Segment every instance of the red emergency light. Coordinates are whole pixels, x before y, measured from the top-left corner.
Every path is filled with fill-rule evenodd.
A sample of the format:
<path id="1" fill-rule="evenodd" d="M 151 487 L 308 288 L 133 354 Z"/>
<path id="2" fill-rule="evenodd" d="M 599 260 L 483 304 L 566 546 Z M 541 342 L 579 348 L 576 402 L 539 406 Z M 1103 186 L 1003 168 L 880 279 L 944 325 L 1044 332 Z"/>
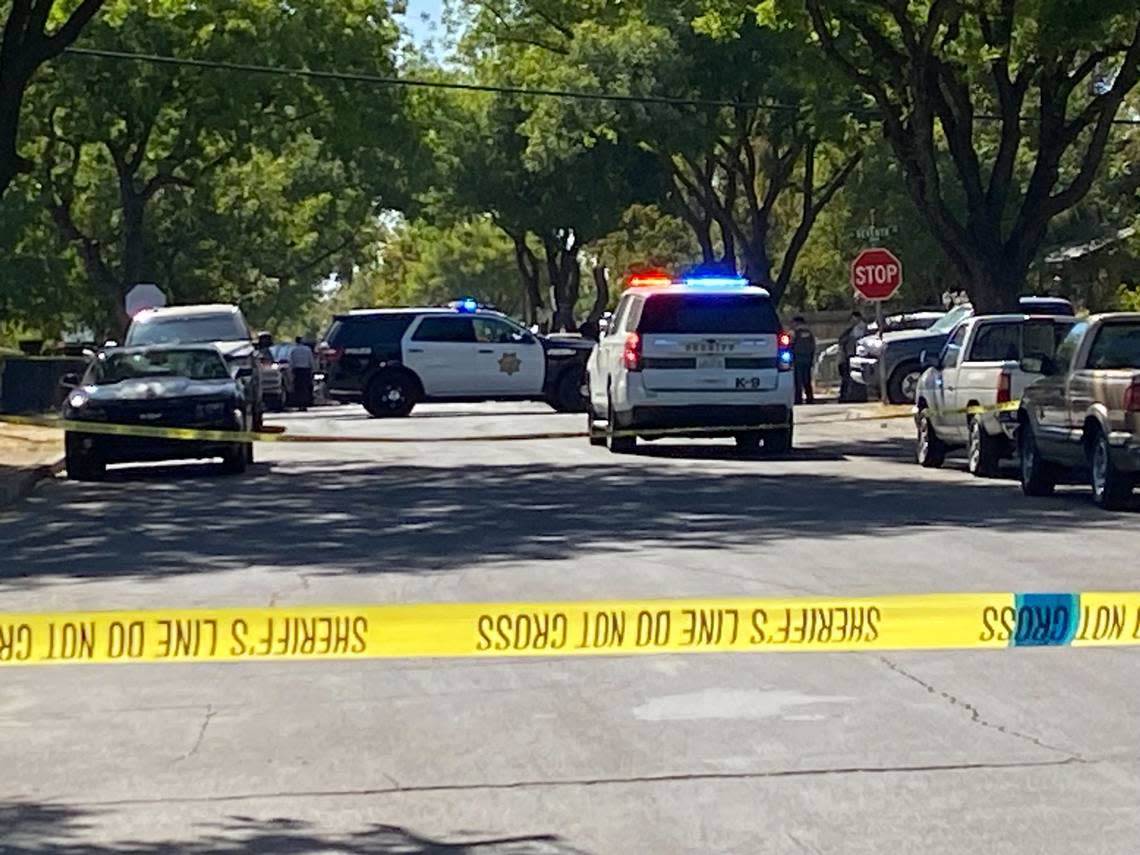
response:
<path id="1" fill-rule="evenodd" d="M 672 277 L 663 271 L 647 271 L 629 275 L 627 282 L 628 287 L 662 287 L 671 285 L 673 281 Z"/>

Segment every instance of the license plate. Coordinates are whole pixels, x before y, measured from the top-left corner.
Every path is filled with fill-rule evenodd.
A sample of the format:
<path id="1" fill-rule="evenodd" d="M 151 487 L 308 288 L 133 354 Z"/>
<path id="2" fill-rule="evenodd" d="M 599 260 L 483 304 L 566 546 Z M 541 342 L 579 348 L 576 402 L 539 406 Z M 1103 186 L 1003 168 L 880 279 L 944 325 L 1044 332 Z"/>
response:
<path id="1" fill-rule="evenodd" d="M 723 357 L 707 356 L 699 356 L 696 360 L 696 369 L 724 369 L 724 361 Z"/>

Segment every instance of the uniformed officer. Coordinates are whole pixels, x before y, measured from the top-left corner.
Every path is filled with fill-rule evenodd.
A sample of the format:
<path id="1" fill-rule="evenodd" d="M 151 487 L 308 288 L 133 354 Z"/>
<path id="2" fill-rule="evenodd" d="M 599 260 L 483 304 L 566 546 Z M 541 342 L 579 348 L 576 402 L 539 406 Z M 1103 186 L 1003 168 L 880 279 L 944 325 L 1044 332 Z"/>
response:
<path id="1" fill-rule="evenodd" d="M 795 393 L 795 401 L 796 405 L 804 403 L 814 404 L 814 395 L 812 377 L 816 346 L 816 340 L 804 317 L 797 314 L 792 320 Z"/>

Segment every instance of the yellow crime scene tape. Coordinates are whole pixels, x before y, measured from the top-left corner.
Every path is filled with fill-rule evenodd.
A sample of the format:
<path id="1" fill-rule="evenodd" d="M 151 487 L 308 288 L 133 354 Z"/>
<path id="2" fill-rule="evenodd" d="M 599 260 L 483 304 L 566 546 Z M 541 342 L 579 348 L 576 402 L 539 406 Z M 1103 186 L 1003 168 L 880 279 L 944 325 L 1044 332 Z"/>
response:
<path id="1" fill-rule="evenodd" d="M 1007 592 L 770 599 L 734 598 L 487 604 L 360 605 L 186 609 L 19 614 L 0 614 L 0 666 L 90 663 L 189 662 L 354 659 L 397 657 L 546 657 L 714 652 L 829 652 L 1140 645 L 1140 592 L 1028 593 Z"/>
<path id="2" fill-rule="evenodd" d="M 340 435 L 287 433 L 282 429 L 257 432 L 218 430 L 67 420 L 56 418 L 0 414 L 0 421 L 16 425 L 47 427 L 71 432 L 148 438 L 214 442 L 358 443 L 421 444 L 464 442 L 505 442 L 581 438 L 589 435 L 583 430 L 533 432 L 490 435 L 411 437 Z M 720 435 L 787 428 L 786 422 L 730 426 L 615 430 L 614 436 L 649 436 L 653 437 L 686 436 L 705 433 Z M 914 418 L 914 410 L 897 412 L 857 413 L 809 420 L 801 423 L 801 427 L 868 421 L 883 421 Z M 938 413 L 956 415 L 980 415 L 992 412 L 1012 412 L 1018 409 L 1019 401 L 994 405 L 975 405 Z"/>

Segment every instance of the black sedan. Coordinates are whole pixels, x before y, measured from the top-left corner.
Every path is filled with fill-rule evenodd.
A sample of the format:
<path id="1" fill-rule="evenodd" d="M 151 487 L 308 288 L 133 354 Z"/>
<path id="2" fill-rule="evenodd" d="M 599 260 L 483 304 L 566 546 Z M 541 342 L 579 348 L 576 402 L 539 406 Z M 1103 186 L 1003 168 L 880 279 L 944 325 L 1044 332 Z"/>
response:
<path id="1" fill-rule="evenodd" d="M 250 402 L 246 399 L 241 374 L 250 369 L 241 367 L 234 374 L 214 345 L 167 345 L 150 347 L 105 349 L 96 355 L 81 378 L 64 378 L 73 387 L 65 399 L 62 415 L 66 420 L 112 424 L 236 431 L 247 430 L 252 423 Z M 182 459 L 221 458 L 224 471 L 241 474 L 252 459 L 252 443 L 209 440 L 184 440 L 120 435 L 69 430 L 65 435 L 65 457 L 68 476 L 78 480 L 99 480 L 104 476 L 107 464 Z"/>

